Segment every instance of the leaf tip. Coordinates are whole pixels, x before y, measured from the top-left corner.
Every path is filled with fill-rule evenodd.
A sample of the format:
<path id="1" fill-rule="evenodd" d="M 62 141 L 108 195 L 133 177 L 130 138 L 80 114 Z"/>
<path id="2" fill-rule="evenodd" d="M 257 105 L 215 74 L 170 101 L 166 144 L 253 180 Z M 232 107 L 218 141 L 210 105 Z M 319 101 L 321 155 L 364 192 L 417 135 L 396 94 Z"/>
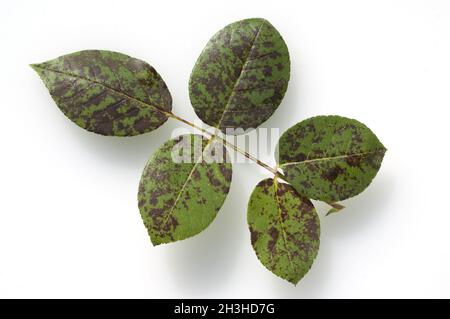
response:
<path id="1" fill-rule="evenodd" d="M 336 213 L 340 211 L 346 207 L 341 204 L 337 203 L 326 203 L 331 206 L 331 207 L 325 216 Z"/>
<path id="2" fill-rule="evenodd" d="M 41 75 L 41 64 L 37 63 L 32 63 L 34 64 L 29 64 L 29 65 L 34 71 L 40 75 Z"/>
<path id="3" fill-rule="evenodd" d="M 291 279 L 286 280 L 295 287 L 296 287 L 299 282 L 300 282 L 300 279 L 295 279 L 293 280 Z"/>
<path id="4" fill-rule="evenodd" d="M 161 241 L 156 238 L 152 238 L 150 235 L 150 240 L 153 246 L 155 247 L 163 243 L 161 242 L 163 241 Z"/>

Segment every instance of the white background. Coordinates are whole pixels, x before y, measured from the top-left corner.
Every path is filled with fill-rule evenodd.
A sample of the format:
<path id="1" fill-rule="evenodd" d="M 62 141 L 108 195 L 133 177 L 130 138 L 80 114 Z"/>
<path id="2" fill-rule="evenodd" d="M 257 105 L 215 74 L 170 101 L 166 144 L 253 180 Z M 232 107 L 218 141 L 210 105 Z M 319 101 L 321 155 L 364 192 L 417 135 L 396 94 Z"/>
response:
<path id="1" fill-rule="evenodd" d="M 2 1 L 0 5 L 0 105 L 1 109 L 0 190 L 0 297 L 88 297 L 268 297 L 283 298 L 450 297 L 449 119 L 450 97 L 450 2 L 445 0 L 303 1 L 116 1 Z M 42 82 L 28 65 L 82 49 L 105 49 L 123 52 L 151 63 L 166 80 L 174 99 L 174 112 L 192 120 L 197 120 L 188 98 L 187 82 L 195 60 L 210 37 L 229 22 L 250 17 L 263 17 L 271 21 L 285 38 L 291 54 L 292 74 L 287 94 L 280 108 L 263 126 L 280 128 L 281 132 L 302 119 L 318 114 L 338 114 L 358 119 L 368 125 L 388 148 L 381 170 L 370 187 L 360 195 L 344 202 L 347 207 L 342 213 L 322 218 L 321 249 L 312 269 L 296 287 L 274 276 L 259 263 L 251 247 L 246 222 L 246 205 L 254 184 L 269 175 L 254 164 L 235 164 L 231 190 L 218 216 L 208 229 L 194 238 L 173 244 L 152 247 L 138 212 L 136 194 L 141 171 L 152 152 L 181 124 L 171 121 L 155 132 L 132 138 L 103 137 L 84 131 L 65 118 L 51 99 Z M 319 204 L 319 214 L 324 215 L 326 207 Z"/>

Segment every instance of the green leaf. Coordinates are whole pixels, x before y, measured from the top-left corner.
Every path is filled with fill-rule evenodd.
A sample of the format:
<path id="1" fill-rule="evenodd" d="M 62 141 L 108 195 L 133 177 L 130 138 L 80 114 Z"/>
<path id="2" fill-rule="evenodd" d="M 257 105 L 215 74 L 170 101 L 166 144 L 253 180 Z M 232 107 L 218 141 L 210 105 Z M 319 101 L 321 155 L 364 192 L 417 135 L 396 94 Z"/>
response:
<path id="1" fill-rule="evenodd" d="M 66 55 L 43 63 L 31 65 L 44 82 L 57 105 L 67 117 L 81 127 L 93 132 L 104 135 L 123 136 L 130 136 L 152 131 L 162 125 L 166 120 L 172 106 L 172 99 L 166 85 L 159 74 L 148 64 L 142 61 L 117 52 L 94 50 L 87 50 Z"/>
<path id="2" fill-rule="evenodd" d="M 386 149 L 370 129 L 363 124 L 353 119 L 337 116 L 318 116 L 303 121 L 290 128 L 280 137 L 278 148 L 279 155 L 278 162 L 280 167 L 283 171 L 287 181 L 293 185 L 300 193 L 310 198 L 331 203 L 357 195 L 369 185 L 377 173 L 381 165 Z"/>
<path id="3" fill-rule="evenodd" d="M 255 128 L 268 119 L 281 103 L 288 85 L 290 74 L 290 62 L 287 46 L 278 31 L 266 20 L 257 18 L 238 21 L 230 24 L 214 35 L 207 44 L 197 61 L 190 77 L 189 90 L 191 102 L 197 114 L 204 122 L 225 132 L 227 128 Z M 241 134 L 244 132 L 234 132 L 234 134 Z"/>
<path id="4" fill-rule="evenodd" d="M 138 203 L 140 212 L 153 244 L 155 245 L 177 241 L 196 235 L 208 226 L 214 219 L 225 200 L 230 186 L 232 175 L 232 168 L 225 147 L 215 140 L 203 138 L 199 135 L 182 135 L 165 143 L 159 148 L 148 162 L 143 172 L 138 193 Z M 181 157 L 184 161 L 179 163 Z"/>
<path id="5" fill-rule="evenodd" d="M 265 179 L 258 184 L 251 195 L 248 206 L 248 222 L 251 235 L 251 243 L 260 261 L 265 267 L 278 276 L 295 284 L 308 272 L 318 252 L 320 241 L 320 221 L 313 205 L 308 199 L 301 196 L 291 185 L 278 182 L 272 179 Z"/>

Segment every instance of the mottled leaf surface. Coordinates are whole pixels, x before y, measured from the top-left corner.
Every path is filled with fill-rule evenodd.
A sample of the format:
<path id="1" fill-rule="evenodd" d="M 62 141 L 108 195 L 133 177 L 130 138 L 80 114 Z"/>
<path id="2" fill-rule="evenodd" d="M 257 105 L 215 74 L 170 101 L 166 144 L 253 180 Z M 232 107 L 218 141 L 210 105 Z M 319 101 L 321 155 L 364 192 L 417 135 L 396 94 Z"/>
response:
<path id="1" fill-rule="evenodd" d="M 197 114 L 204 122 L 225 132 L 226 128 L 255 128 L 269 118 L 280 104 L 287 88 L 290 74 L 290 63 L 288 49 L 280 34 L 267 20 L 256 18 L 238 21 L 228 25 L 213 36 L 207 44 L 197 61 L 192 72 L 189 84 L 189 90 L 191 102 Z"/>
<path id="2" fill-rule="evenodd" d="M 278 162 L 288 182 L 292 184 L 299 192 L 307 197 L 328 202 L 334 202 L 354 196 L 363 191 L 371 182 L 380 168 L 386 149 L 371 130 L 363 124 L 353 119 L 337 116 L 318 116 L 303 121 L 290 128 L 280 137 L 278 149 L 279 155 Z"/>
<path id="3" fill-rule="evenodd" d="M 155 245 L 177 241 L 196 235 L 208 226 L 213 220 L 224 202 L 230 187 L 232 175 L 232 168 L 230 163 L 225 161 L 228 157 L 225 147 L 220 143 L 213 140 L 208 140 L 198 135 L 182 135 L 163 144 L 148 162 L 143 172 L 139 187 L 138 202 L 140 212 L 153 244 Z M 181 153 L 190 146 L 192 150 L 183 163 L 174 162 L 173 154 Z"/>
<path id="4" fill-rule="evenodd" d="M 148 64 L 142 61 L 117 52 L 94 50 L 87 50 L 70 54 L 42 63 L 32 65 L 33 69 L 37 72 L 47 87 L 54 101 L 67 117 L 81 127 L 93 132 L 104 135 L 125 136 L 130 136 L 152 131 L 164 123 L 167 119 L 166 113 L 171 111 L 172 99 L 167 87 L 159 74 Z"/>
<path id="5" fill-rule="evenodd" d="M 248 223 L 251 235 L 251 243 L 260 261 L 265 267 L 278 276 L 295 284 L 308 272 L 318 252 L 320 232 L 320 221 L 313 205 L 308 199 L 301 196 L 291 185 L 278 182 L 272 179 L 265 179 L 257 185 L 251 195 L 248 206 Z"/>

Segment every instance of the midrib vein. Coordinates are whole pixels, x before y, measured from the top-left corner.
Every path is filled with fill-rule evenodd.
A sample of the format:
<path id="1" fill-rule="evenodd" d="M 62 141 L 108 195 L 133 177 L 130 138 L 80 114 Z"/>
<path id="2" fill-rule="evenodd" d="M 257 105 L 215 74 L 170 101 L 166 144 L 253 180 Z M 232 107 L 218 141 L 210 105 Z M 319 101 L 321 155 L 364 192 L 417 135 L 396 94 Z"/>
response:
<path id="1" fill-rule="evenodd" d="M 255 43 L 257 40 L 261 30 L 265 22 L 263 21 L 259 27 L 251 43 L 250 49 L 249 50 L 247 54 L 243 60 L 242 66 L 238 77 L 237 78 L 235 83 L 234 84 L 230 94 L 228 98 L 220 119 L 216 126 L 219 130 L 225 115 L 228 111 L 229 105 L 231 100 L 235 93 L 236 89 L 237 86 L 239 82 L 247 64 L 249 60 L 249 56 L 250 56 L 254 48 Z"/>
<path id="2" fill-rule="evenodd" d="M 371 151 L 358 153 L 342 155 L 330 157 L 320 158 L 295 162 L 290 162 L 282 164 L 280 164 L 280 167 L 292 165 L 303 164 L 315 162 L 326 161 L 331 160 L 348 158 L 349 157 L 362 156 L 375 153 L 381 152 L 385 152 L 387 150 L 383 149 L 378 149 Z"/>
<path id="3" fill-rule="evenodd" d="M 135 102 L 139 105 L 143 105 L 147 107 L 149 106 L 169 117 L 171 117 L 172 113 L 163 109 L 162 107 L 156 106 L 143 101 L 123 92 L 117 90 L 101 82 L 92 79 L 68 72 L 65 72 L 49 68 L 45 68 L 38 65 L 33 65 L 34 68 L 37 68 L 51 72 L 63 75 L 90 82 L 100 86 L 106 89 L 127 99 L 131 100 Z"/>
<path id="4" fill-rule="evenodd" d="M 292 270 L 296 269 L 295 268 L 293 264 L 291 255 L 287 246 L 287 235 L 284 226 L 282 218 L 280 200 L 278 194 L 278 182 L 276 178 L 274 180 L 274 185 L 275 197 L 277 204 L 277 206 L 279 217 L 280 228 L 282 233 L 284 245 L 288 258 Z"/>
<path id="5" fill-rule="evenodd" d="M 204 153 L 210 144 L 214 137 L 213 137 L 208 140 L 208 141 L 199 157 L 196 160 L 185 181 L 182 186 L 177 195 L 177 197 L 165 219 L 162 226 L 163 227 L 165 226 L 170 216 L 172 215 L 175 208 L 180 199 L 182 194 L 188 183 L 191 179 L 192 175 L 196 168 L 198 163 L 200 163 Z"/>

